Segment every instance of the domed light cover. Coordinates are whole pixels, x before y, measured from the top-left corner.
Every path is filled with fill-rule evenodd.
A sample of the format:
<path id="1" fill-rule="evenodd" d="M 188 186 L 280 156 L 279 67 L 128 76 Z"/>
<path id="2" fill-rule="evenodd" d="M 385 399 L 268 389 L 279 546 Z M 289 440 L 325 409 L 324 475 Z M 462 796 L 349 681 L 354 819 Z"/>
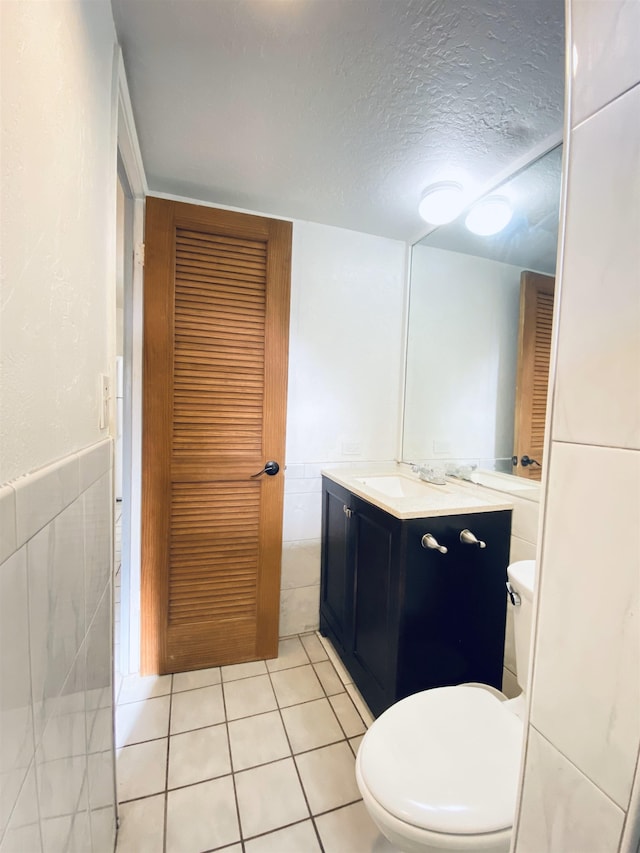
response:
<path id="1" fill-rule="evenodd" d="M 501 196 L 491 196 L 475 204 L 467 215 L 465 221 L 467 229 L 480 236 L 492 236 L 503 230 L 511 220 L 513 213 L 509 200 Z"/>
<path id="2" fill-rule="evenodd" d="M 431 185 L 425 192 L 419 205 L 419 215 L 428 223 L 434 225 L 446 224 L 454 220 L 462 211 L 464 204 L 464 195 L 462 187 L 458 182 L 446 181 Z"/>

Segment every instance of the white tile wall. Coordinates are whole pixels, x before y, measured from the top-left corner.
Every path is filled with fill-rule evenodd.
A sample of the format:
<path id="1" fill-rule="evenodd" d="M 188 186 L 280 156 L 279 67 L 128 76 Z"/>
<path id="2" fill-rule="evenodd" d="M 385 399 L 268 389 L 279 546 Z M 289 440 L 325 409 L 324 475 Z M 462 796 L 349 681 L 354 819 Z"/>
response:
<path id="1" fill-rule="evenodd" d="M 311 586 L 282 590 L 281 595 L 280 624 L 280 636 L 289 636 L 296 633 L 313 630 L 317 628 L 319 620 L 320 582 Z"/>
<path id="2" fill-rule="evenodd" d="M 317 629 L 318 624 L 320 571 L 321 496 L 321 479 L 318 466 L 300 463 L 291 465 L 287 464 L 285 479 L 280 614 L 280 637 Z"/>
<path id="3" fill-rule="evenodd" d="M 573 131 L 568 182 L 569 194 L 566 218 L 566 245 L 589 246 L 588 251 L 571 251 L 566 254 L 564 280 L 580 286 L 564 286 L 561 299 L 555 403 L 554 438 L 558 440 L 640 449 L 640 84 L 600 111 Z M 636 41 L 640 40 L 640 3 L 635 2 L 639 11 Z M 593 3 L 594 10 L 600 8 L 601 3 Z"/>
<path id="4" fill-rule="evenodd" d="M 551 438 L 541 560 L 538 567 L 539 593 L 530 718 L 527 737 L 523 794 L 515 829 L 515 852 L 520 853 L 575 850 L 631 852 L 638 845 L 638 820 L 630 814 L 623 831 L 637 765 L 640 736 L 640 381 L 640 319 L 638 234 L 640 229 L 640 87 L 627 89 L 640 78 L 636 35 L 640 32 L 640 4 L 623 0 L 572 0 L 569 8 L 578 66 L 570 98 L 572 102 L 564 259 L 559 288 L 559 330 Z M 640 798 L 636 784 L 634 806 Z"/>
<path id="5" fill-rule="evenodd" d="M 321 540 L 319 538 L 299 541 L 283 541 L 281 589 L 285 590 L 308 586 L 317 585 L 319 581 L 319 573 Z"/>
<path id="6" fill-rule="evenodd" d="M 14 481 L 13 485 L 16 497 L 16 522 L 18 547 L 25 543 L 80 495 L 79 480 L 80 465 L 77 453 L 67 458 Z"/>
<path id="7" fill-rule="evenodd" d="M 639 752 L 636 768 L 635 779 L 629 804 L 625 825 L 622 836 L 620 848 L 620 853 L 638 853 L 640 850 L 640 754 Z"/>
<path id="8" fill-rule="evenodd" d="M 640 81 L 640 53 L 637 48 L 640 35 L 640 4 L 635 0 L 572 0 L 573 70 L 572 125 L 576 124 Z"/>
<path id="9" fill-rule="evenodd" d="M 510 548 L 510 563 L 522 560 L 535 559 L 537 542 L 540 505 L 538 501 L 526 500 L 512 495 L 509 499 L 513 502 L 512 525 L 512 532 Z M 505 634 L 505 651 L 502 690 L 510 698 L 517 696 L 522 690 L 517 680 L 517 666 L 515 652 L 515 641 L 513 617 L 513 605 L 507 599 L 507 620 Z"/>
<path id="10" fill-rule="evenodd" d="M 32 759 L 28 768 L 24 782 L 20 790 L 16 795 L 15 804 L 12 810 L 8 826 L 0 845 L 0 853 L 22 853 L 27 850 L 31 853 L 42 853 L 41 826 L 36 785 L 35 761 Z"/>
<path id="11" fill-rule="evenodd" d="M 9 485 L 0 488 L 0 562 L 2 562 L 17 550 L 15 490 Z"/>
<path id="12" fill-rule="evenodd" d="M 288 485 L 286 486 L 284 500 L 283 531 L 283 541 L 295 541 L 320 538 L 321 529 L 321 493 L 316 490 L 308 492 L 298 492 L 290 493 Z M 293 480 L 294 483 L 306 482 Z"/>
<path id="13" fill-rule="evenodd" d="M 529 738 L 526 771 L 522 795 L 522 820 L 516 849 L 518 853 L 542 853 L 542 851 L 588 853 L 602 853 L 616 850 L 624 819 L 624 813 L 552 745 L 532 728 Z"/>
<path id="14" fill-rule="evenodd" d="M 557 443 L 553 447 L 549 471 L 549 492 L 542 563 L 541 594 L 538 617 L 538 634 L 531 723 L 623 809 L 628 804 L 640 739 L 640 570 L 640 452 Z M 597 489 L 593 484 L 597 470 Z"/>
<path id="15" fill-rule="evenodd" d="M 59 850 L 103 851 L 112 848 L 115 835 L 115 796 L 113 780 L 111 608 L 111 539 L 112 535 L 111 450 L 110 440 L 10 484 L 0 495 L 2 525 L 10 530 L 15 494 L 15 525 L 14 550 L 0 566 L 0 820 L 0 853 Z"/>
<path id="16" fill-rule="evenodd" d="M 510 562 L 535 559 L 536 555 L 536 545 L 535 541 L 528 541 L 512 535 L 511 539 Z"/>
<path id="17" fill-rule="evenodd" d="M 32 761 L 34 752 L 33 733 L 33 714 L 31 702 L 31 684 L 29 654 L 28 605 L 26 562 L 26 548 L 22 547 L 0 566 L 0 805 L 0 838 L 7 825 L 13 807 Z"/>
<path id="18" fill-rule="evenodd" d="M 537 501 L 527 500 L 511 495 L 510 494 L 509 499 L 513 505 L 512 528 L 512 537 L 530 543 L 535 543 L 537 542 L 540 505 Z"/>

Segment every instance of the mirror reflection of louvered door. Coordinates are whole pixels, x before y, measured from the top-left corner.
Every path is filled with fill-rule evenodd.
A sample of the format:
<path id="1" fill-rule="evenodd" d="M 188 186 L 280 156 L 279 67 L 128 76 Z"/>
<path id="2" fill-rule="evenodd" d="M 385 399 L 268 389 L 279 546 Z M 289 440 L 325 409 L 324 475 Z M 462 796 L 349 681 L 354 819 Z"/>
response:
<path id="1" fill-rule="evenodd" d="M 145 242 L 141 621 L 142 625 L 142 671 L 166 673 L 271 657 L 277 655 L 283 496 L 291 243 L 291 223 L 148 197 Z M 278 475 L 253 477 L 271 459 L 282 466 Z"/>
<path id="2" fill-rule="evenodd" d="M 554 277 L 524 270 L 521 275 L 519 340 L 516 389 L 514 444 L 514 473 L 525 478 L 541 480 L 551 347 L 555 281 Z M 523 456 L 535 461 L 528 465 L 522 465 Z"/>

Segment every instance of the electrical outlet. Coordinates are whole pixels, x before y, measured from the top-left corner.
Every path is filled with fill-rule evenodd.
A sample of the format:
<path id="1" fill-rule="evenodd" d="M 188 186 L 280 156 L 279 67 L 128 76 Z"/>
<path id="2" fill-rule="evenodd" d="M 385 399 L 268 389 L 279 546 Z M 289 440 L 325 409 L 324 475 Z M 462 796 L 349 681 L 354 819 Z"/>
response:
<path id="1" fill-rule="evenodd" d="M 106 374 L 100 374 L 99 379 L 99 429 L 107 429 L 109 425 L 111 390 L 111 382 L 110 377 Z"/>

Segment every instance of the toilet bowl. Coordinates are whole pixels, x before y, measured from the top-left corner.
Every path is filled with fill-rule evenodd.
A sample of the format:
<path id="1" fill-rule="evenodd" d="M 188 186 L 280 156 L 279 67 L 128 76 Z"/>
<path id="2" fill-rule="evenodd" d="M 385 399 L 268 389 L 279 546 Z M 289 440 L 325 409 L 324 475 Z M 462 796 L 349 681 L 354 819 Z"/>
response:
<path id="1" fill-rule="evenodd" d="M 523 727 L 521 716 L 524 698 L 505 701 L 499 695 L 478 685 L 458 685 L 427 690 L 405 698 L 388 709 L 369 728 L 359 748 L 356 761 L 356 779 L 367 811 L 384 836 L 403 853 L 445 853 L 449 851 L 481 851 L 485 853 L 508 853 L 516 804 L 521 755 Z M 522 561 L 509 567 L 509 579 L 519 615 L 515 618 L 516 650 L 525 650 L 528 659 L 529 644 L 523 640 L 518 644 L 518 632 L 530 631 L 534 568 L 534 561 Z M 517 656 L 518 672 L 527 674 L 527 661 Z"/>

